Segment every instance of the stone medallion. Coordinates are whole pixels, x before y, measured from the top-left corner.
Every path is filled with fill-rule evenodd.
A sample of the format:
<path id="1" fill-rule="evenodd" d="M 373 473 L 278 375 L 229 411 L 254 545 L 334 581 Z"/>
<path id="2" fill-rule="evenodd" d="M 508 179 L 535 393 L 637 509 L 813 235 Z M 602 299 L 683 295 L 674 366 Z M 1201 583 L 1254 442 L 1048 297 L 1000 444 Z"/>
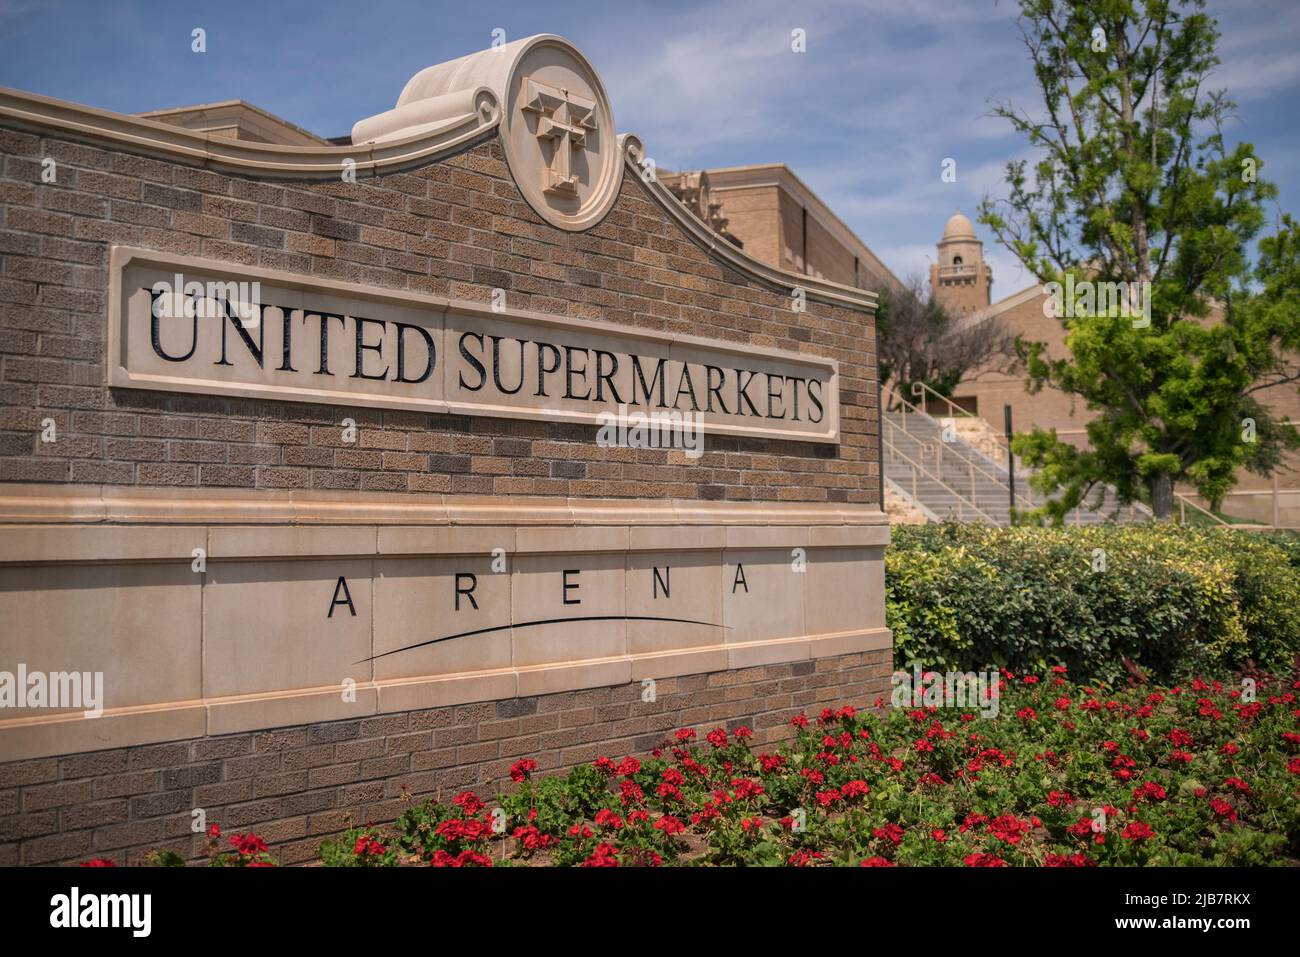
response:
<path id="1" fill-rule="evenodd" d="M 536 211 L 552 224 L 568 230 L 586 230 L 600 221 L 613 203 L 621 181 L 622 164 L 614 132 L 612 112 L 600 79 L 585 58 L 573 47 L 559 38 L 535 37 L 518 56 L 503 113 L 502 134 L 509 164 L 521 191 Z"/>
<path id="2" fill-rule="evenodd" d="M 500 111 L 499 130 L 510 171 L 526 201 L 550 224 L 569 231 L 587 230 L 601 221 L 611 207 L 620 187 L 623 167 L 610 104 L 597 72 L 583 54 L 562 37 L 539 34 L 420 71 L 407 83 L 394 110 L 359 122 L 353 129 L 353 143 L 386 142 L 455 121 L 470 103 L 484 110 L 483 98 L 495 99 Z"/>

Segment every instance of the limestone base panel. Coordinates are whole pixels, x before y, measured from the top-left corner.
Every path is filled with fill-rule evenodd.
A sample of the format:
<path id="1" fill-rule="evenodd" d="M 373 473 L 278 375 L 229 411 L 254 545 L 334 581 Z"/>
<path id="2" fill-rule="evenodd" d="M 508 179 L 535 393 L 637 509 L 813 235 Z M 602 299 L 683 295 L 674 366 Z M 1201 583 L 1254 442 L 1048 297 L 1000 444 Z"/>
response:
<path id="1" fill-rule="evenodd" d="M 543 499 L 344 500 L 304 493 L 151 497 L 137 490 L 8 488 L 0 504 L 0 679 L 25 674 L 82 678 L 82 699 L 38 700 L 21 687 L 0 711 L 0 762 L 544 695 L 647 681 L 890 649 L 884 621 L 883 551 L 889 535 L 882 513 L 845 506 Z"/>

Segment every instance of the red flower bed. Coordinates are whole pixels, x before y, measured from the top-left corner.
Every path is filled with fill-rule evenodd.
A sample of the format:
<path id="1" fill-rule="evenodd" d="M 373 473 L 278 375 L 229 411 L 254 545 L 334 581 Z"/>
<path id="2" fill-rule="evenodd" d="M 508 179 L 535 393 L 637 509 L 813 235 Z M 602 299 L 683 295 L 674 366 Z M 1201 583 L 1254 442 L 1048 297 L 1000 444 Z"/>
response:
<path id="1" fill-rule="evenodd" d="M 604 757 L 561 776 L 538 778 L 531 758 L 515 763 L 510 792 L 490 800 L 466 791 L 447 804 L 413 802 L 393 826 L 357 828 L 321 847 L 325 863 L 352 866 L 428 865 L 450 867 L 538 864 L 596 867 L 669 865 L 916 866 L 1260 865 L 1300 861 L 1300 682 L 1286 684 L 1261 677 L 1229 685 L 1197 679 L 1187 686 L 1110 690 L 1069 683 L 1060 667 L 1043 679 L 1003 674 L 999 716 L 982 718 L 974 710 L 922 708 L 877 714 L 846 707 L 791 719 L 796 737 L 771 751 L 752 749 L 750 728 L 680 729 L 646 759 Z M 221 863 L 251 862 L 267 856 L 256 835 L 239 836 Z"/>

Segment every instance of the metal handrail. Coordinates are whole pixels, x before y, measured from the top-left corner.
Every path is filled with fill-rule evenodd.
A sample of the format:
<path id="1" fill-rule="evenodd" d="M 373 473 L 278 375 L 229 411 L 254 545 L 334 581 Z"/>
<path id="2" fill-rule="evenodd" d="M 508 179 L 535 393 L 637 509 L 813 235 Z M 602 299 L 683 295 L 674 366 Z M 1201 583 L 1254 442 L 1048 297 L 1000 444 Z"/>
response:
<path id="1" fill-rule="evenodd" d="M 1210 517 L 1219 525 L 1238 531 L 1257 531 L 1273 529 L 1277 526 L 1260 523 L 1230 523 L 1225 521 L 1218 516 L 1195 503 L 1184 493 L 1175 492 L 1175 496 L 1180 502 L 1180 524 L 1186 524 L 1186 517 L 1185 508 L 1190 505 L 1194 509 Z"/>
<path id="2" fill-rule="evenodd" d="M 1180 524 L 1186 524 L 1186 509 L 1189 505 L 1195 510 L 1207 516 L 1220 525 L 1229 527 L 1233 527 L 1232 523 L 1228 523 L 1210 511 L 1190 500 L 1185 493 L 1175 492 L 1175 497 L 1179 502 L 1179 520 Z"/>
<path id="3" fill-rule="evenodd" d="M 940 453 L 946 450 L 974 471 L 978 472 L 1006 492 L 1010 492 L 1009 482 L 1001 480 L 998 475 L 979 464 L 969 455 L 963 455 L 961 451 L 951 443 L 940 442 L 939 447 Z M 924 449 L 929 447 L 931 443 L 907 430 L 905 423 L 901 425 L 886 418 L 882 420 L 892 428 L 901 431 Z M 1032 509 L 1038 507 L 1031 497 L 1017 491 L 1016 500 Z M 995 468 L 998 466 L 972 446 L 971 451 L 978 455 Z M 928 417 L 928 413 L 924 413 L 906 400 L 902 399 L 903 404 L 911 407 L 913 411 Z"/>
<path id="4" fill-rule="evenodd" d="M 958 502 L 958 518 L 961 519 L 961 506 L 964 502 L 976 513 L 984 518 L 991 524 L 998 524 L 995 519 L 973 502 L 966 501 L 964 496 L 945 482 L 937 475 L 932 473 L 922 464 L 917 462 L 896 446 L 892 439 L 885 437 L 886 447 L 902 459 L 913 468 L 913 478 L 914 484 L 918 471 L 922 475 L 934 481 L 956 498 Z M 915 498 L 915 486 L 912 493 Z"/>
<path id="5" fill-rule="evenodd" d="M 921 415 L 935 424 L 940 424 L 933 416 L 901 396 L 898 392 L 893 393 L 902 405 L 901 412 L 904 420 L 903 429 L 907 432 L 905 425 L 906 419 L 906 413 L 909 409 L 915 414 Z M 985 461 L 991 469 L 1006 470 L 1003 465 L 973 446 L 970 442 L 965 442 L 970 446 L 972 451 Z M 949 448 L 953 447 L 951 443 L 945 443 Z M 1007 484 L 1003 483 L 1004 489 Z"/>
<path id="6" fill-rule="evenodd" d="M 940 517 L 914 495 L 908 492 L 897 482 L 885 475 L 884 480 L 887 488 L 906 500 L 910 506 L 914 508 L 930 521 L 935 522 L 941 521 Z M 912 472 L 915 476 L 915 468 Z"/>
<path id="7" fill-rule="evenodd" d="M 911 384 L 912 395 L 917 398 L 924 398 L 930 395 L 941 400 L 945 403 L 960 416 L 975 418 L 974 414 L 958 406 L 948 397 L 942 395 L 922 381 L 916 381 Z M 924 411 L 929 414 L 927 410 L 921 409 Z"/>
<path id="8" fill-rule="evenodd" d="M 927 400 L 931 397 L 941 400 L 955 417 L 978 418 L 923 382 L 917 381 L 910 384 L 913 396 Z M 1238 527 L 1196 503 L 1184 493 L 1174 492 L 1179 504 L 1179 524 L 1186 524 L 1186 510 L 1188 506 L 1211 519 L 1213 523 L 1226 527 Z M 963 456 L 960 451 L 945 443 L 946 447 L 959 459 L 966 462 L 1004 490 L 1009 490 L 1009 484 L 973 462 L 968 456 Z M 890 389 L 906 409 L 934 419 L 929 412 L 904 398 L 896 389 Z M 890 422 L 891 427 L 898 428 L 925 449 L 929 449 L 932 444 L 911 433 L 905 426 L 906 410 L 903 411 L 904 424 L 900 425 Z M 990 429 L 988 434 L 999 447 L 1006 449 L 1006 438 Z M 999 468 L 985 453 L 968 440 L 964 440 L 971 450 Z M 1150 509 L 1142 503 L 1133 503 L 1130 507 L 1151 515 Z M 1017 492 L 1017 499 L 1024 501 L 1032 508 L 1038 507 L 1033 500 Z M 1074 511 L 1079 512 L 1085 507 L 1081 503 Z M 1080 519 L 1076 513 L 1076 522 Z"/>
<path id="9" fill-rule="evenodd" d="M 917 381 L 910 384 L 913 396 L 927 400 L 918 411 L 928 415 L 928 397 L 937 398 L 946 404 L 954 417 L 968 418 L 989 425 L 978 414 L 970 412 L 957 405 L 948 397 L 943 395 L 922 381 Z M 998 449 L 1000 455 L 1007 451 L 1008 445 L 1006 437 L 988 425 L 985 435 Z M 970 439 L 966 439 L 967 443 L 990 459 L 992 458 L 982 451 Z"/>

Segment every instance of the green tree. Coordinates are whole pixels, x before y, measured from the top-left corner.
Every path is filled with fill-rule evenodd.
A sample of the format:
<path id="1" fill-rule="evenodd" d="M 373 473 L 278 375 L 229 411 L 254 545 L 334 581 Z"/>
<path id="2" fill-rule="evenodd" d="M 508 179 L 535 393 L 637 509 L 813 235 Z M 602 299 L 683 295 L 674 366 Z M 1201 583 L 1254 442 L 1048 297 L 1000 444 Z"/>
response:
<path id="1" fill-rule="evenodd" d="M 1229 147 L 1223 130 L 1234 106 L 1222 91 L 1210 90 L 1218 32 L 1200 0 L 1021 0 L 1019 22 L 1042 102 L 1030 113 L 1004 103 L 994 108 L 1041 153 L 1030 170 L 1023 160 L 1007 164 L 1008 198 L 983 201 L 980 218 L 1043 284 L 1069 282 L 1077 290 L 1115 282 L 1150 306 L 1137 310 L 1100 303 L 1101 297 L 1059 297 L 1068 355 L 1049 356 L 1042 342 L 1017 342 L 1032 392 L 1050 386 L 1079 397 L 1098 415 L 1086 428 L 1091 448 L 1079 449 L 1040 429 L 1018 436 L 1013 447 L 1039 473 L 1035 483 L 1046 493 L 1057 493 L 1047 511 L 1058 519 L 1100 483 L 1113 485 L 1122 501 L 1147 500 L 1159 519 L 1172 515 L 1175 482 L 1190 482 L 1215 507 L 1234 484 L 1238 467 L 1270 475 L 1286 450 L 1300 446 L 1300 435 L 1256 399 L 1261 388 L 1300 380 L 1293 350 L 1300 344 L 1300 245 L 1295 222 L 1283 215 L 1273 236 L 1259 238 L 1266 223 L 1264 205 L 1277 191 L 1257 175 L 1263 163 L 1248 142 Z M 1252 266 L 1249 246 L 1258 238 L 1258 255 Z"/>

